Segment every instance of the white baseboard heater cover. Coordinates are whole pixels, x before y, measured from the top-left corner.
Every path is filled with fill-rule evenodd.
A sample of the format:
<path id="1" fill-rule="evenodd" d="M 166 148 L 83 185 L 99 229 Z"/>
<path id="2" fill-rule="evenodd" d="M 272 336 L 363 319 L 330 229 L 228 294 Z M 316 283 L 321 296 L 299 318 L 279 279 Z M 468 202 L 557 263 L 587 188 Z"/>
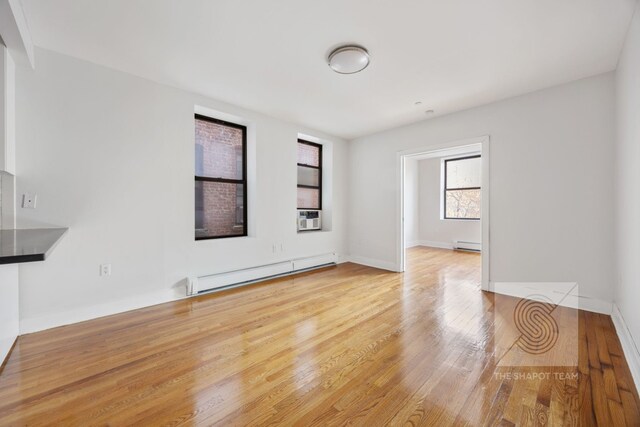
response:
<path id="1" fill-rule="evenodd" d="M 453 246 L 454 249 L 461 250 L 480 252 L 481 252 L 481 243 L 476 242 L 462 241 L 454 241 Z"/>
<path id="2" fill-rule="evenodd" d="M 295 259 L 248 268 L 209 275 L 188 278 L 187 295 L 191 295 L 229 288 L 256 282 L 324 266 L 335 265 L 337 262 L 337 253 L 330 253 L 316 256 Z"/>

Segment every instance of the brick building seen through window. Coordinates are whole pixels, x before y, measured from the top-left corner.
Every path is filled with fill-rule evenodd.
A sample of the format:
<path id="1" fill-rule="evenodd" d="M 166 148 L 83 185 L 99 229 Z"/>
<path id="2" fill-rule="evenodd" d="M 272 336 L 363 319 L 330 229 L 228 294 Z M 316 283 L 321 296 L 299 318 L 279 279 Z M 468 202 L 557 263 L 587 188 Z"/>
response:
<path id="1" fill-rule="evenodd" d="M 297 203 L 298 209 L 322 209 L 322 145 L 303 140 L 298 140 L 297 161 Z"/>
<path id="2" fill-rule="evenodd" d="M 203 116 L 195 115 L 195 239 L 204 239 L 241 236 L 247 235 L 246 183 L 246 127 L 239 125 Z"/>

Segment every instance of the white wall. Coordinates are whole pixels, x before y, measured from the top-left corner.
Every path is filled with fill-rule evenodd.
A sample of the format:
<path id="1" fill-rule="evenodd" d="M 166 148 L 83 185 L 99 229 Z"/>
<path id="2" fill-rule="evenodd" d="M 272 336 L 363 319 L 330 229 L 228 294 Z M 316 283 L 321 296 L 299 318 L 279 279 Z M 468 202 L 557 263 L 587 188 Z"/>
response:
<path id="1" fill-rule="evenodd" d="M 34 210 L 19 209 L 19 227 L 66 226 L 71 228 L 47 262 L 20 266 L 21 329 L 25 332 L 90 318 L 177 298 L 186 294 L 181 282 L 187 276 L 208 274 L 298 257 L 336 251 L 343 256 L 346 251 L 346 221 L 348 148 L 345 142 L 312 130 L 116 71 L 48 51 L 38 50 L 36 70 L 19 69 L 17 81 L 18 193 L 29 192 L 38 193 L 38 208 Z M 249 124 L 249 138 L 255 145 L 257 187 L 248 207 L 254 221 L 250 228 L 251 237 L 194 242 L 194 108 L 195 104 L 239 117 Z M 296 142 L 299 131 L 328 141 L 333 159 L 333 183 L 324 196 L 331 195 L 331 232 L 296 233 Z M 99 277 L 99 266 L 111 262 L 113 273 L 111 277 Z M 272 253 L 273 243 L 283 245 L 283 252 Z"/>
<path id="2" fill-rule="evenodd" d="M 431 158 L 418 161 L 419 179 L 419 239 L 425 246 L 452 247 L 454 241 L 481 242 L 481 222 L 465 220 L 441 220 L 441 211 L 442 198 L 441 189 L 441 158 Z"/>
<path id="3" fill-rule="evenodd" d="M 628 33 L 616 74 L 616 93 L 617 131 L 615 179 L 616 193 L 616 252 L 618 276 L 615 292 L 615 302 L 619 309 L 635 344 L 635 360 L 627 352 L 627 358 L 635 376 L 637 386 L 640 387 L 640 357 L 637 352 L 640 347 L 640 311 L 638 307 L 640 300 L 640 144 L 640 9 L 637 8 Z"/>
<path id="4" fill-rule="evenodd" d="M 419 229 L 419 224 L 420 220 L 419 211 L 420 198 L 418 160 L 407 158 L 405 162 L 404 193 L 404 219 L 405 247 L 410 247 L 418 245 L 420 240 Z"/>
<path id="5" fill-rule="evenodd" d="M 393 268 L 398 262 L 396 251 L 396 202 L 399 190 L 396 167 L 396 152 L 490 134 L 491 193 L 490 197 L 491 281 L 579 281 L 581 294 L 611 303 L 614 276 L 612 207 L 613 199 L 614 75 L 608 73 L 583 80 L 361 138 L 350 143 L 350 199 L 361 215 L 349 217 L 350 256 L 384 268 Z"/>
<path id="6" fill-rule="evenodd" d="M 0 127 L 0 170 L 15 175 L 15 127 L 16 123 L 15 96 L 15 65 L 13 57 L 9 50 L 0 42 Z"/>
<path id="7" fill-rule="evenodd" d="M 18 272 L 18 265 L 0 265 L 0 366 L 14 343 L 19 331 L 19 306 L 18 297 L 19 293 Z"/>

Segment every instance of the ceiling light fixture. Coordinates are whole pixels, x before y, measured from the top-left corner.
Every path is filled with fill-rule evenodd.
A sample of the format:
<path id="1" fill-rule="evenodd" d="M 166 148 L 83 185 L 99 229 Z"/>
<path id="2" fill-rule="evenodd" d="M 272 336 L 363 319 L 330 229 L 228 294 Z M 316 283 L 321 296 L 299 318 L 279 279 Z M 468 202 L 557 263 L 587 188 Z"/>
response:
<path id="1" fill-rule="evenodd" d="M 362 47 L 355 45 L 346 45 L 335 49 L 328 55 L 328 65 L 336 72 L 342 74 L 352 74 L 357 73 L 365 69 L 369 65 L 370 60 L 368 51 Z"/>

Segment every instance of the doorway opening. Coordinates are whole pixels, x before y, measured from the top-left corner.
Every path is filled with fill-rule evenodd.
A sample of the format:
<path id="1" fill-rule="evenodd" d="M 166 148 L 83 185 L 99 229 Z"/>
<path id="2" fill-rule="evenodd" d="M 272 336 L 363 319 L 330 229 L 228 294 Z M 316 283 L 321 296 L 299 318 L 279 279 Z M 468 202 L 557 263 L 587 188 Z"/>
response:
<path id="1" fill-rule="evenodd" d="M 489 254 L 490 250 L 489 227 L 489 136 L 405 151 L 398 153 L 398 173 L 400 186 L 398 206 L 398 227 L 397 270 L 404 272 L 410 262 L 412 269 L 418 263 L 428 263 L 429 259 L 447 256 L 454 264 L 457 260 L 479 264 L 481 269 L 480 282 L 482 290 L 489 290 Z"/>

